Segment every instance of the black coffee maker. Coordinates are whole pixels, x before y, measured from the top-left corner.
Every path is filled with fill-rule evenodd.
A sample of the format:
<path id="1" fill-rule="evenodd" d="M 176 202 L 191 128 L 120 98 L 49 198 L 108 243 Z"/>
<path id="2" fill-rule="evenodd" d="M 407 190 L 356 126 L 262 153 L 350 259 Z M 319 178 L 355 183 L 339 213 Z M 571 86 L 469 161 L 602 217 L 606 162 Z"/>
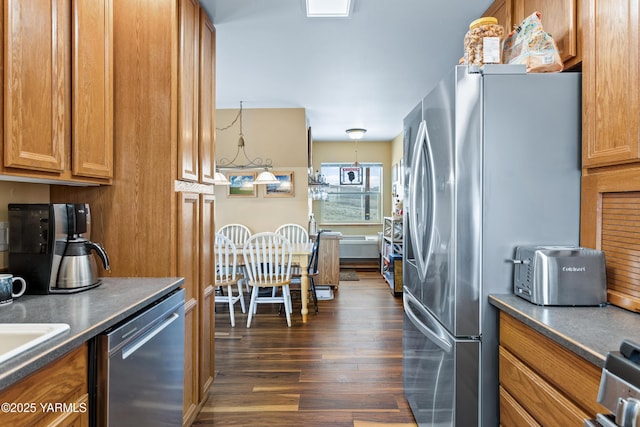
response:
<path id="1" fill-rule="evenodd" d="M 27 294 L 71 293 L 93 288 L 101 283 L 97 273 L 97 266 L 92 251 L 98 255 L 105 270 L 109 270 L 109 260 L 106 252 L 101 245 L 90 241 L 91 223 L 90 209 L 88 204 L 9 204 L 8 210 L 9 218 L 9 271 L 13 274 L 24 278 L 27 283 Z"/>

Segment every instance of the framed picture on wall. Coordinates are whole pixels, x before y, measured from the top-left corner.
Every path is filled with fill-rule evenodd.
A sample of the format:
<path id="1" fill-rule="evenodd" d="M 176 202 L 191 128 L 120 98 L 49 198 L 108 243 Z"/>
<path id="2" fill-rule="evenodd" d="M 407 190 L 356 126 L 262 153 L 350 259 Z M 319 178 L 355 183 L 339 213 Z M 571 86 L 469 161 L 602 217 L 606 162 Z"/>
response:
<path id="1" fill-rule="evenodd" d="M 256 172 L 234 172 L 228 174 L 227 177 L 230 183 L 228 187 L 228 197 L 256 197 L 256 187 L 253 182 L 256 178 Z"/>
<path id="2" fill-rule="evenodd" d="M 265 192 L 264 197 L 294 197 L 294 172 L 290 171 L 284 172 L 283 171 L 272 172 L 279 182 L 278 184 L 267 184 L 265 187 Z"/>
<path id="3" fill-rule="evenodd" d="M 362 185 L 362 167 L 340 167 L 340 185 Z"/>

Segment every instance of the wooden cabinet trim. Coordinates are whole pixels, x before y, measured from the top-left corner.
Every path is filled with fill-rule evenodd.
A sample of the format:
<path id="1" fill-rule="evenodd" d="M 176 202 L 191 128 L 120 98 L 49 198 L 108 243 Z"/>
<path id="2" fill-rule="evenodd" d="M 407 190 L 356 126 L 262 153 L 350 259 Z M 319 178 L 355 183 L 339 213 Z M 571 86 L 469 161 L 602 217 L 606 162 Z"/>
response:
<path id="1" fill-rule="evenodd" d="M 72 171 L 74 175 L 101 178 L 111 178 L 113 174 L 113 120 L 114 116 L 113 103 L 113 6 L 111 0 L 74 0 L 73 5 L 73 18 L 74 28 L 72 41 L 73 51 L 73 102 Z"/>
<path id="2" fill-rule="evenodd" d="M 503 388 L 508 391 L 527 412 L 542 425 L 557 425 L 561 426 L 580 425 L 586 419 L 594 417 L 596 413 L 590 414 L 585 412 L 540 376 L 503 347 L 499 347 L 499 355 L 500 383 Z"/>
<path id="3" fill-rule="evenodd" d="M 201 10 L 200 29 L 200 66 L 199 117 L 199 152 L 200 182 L 205 183 L 212 184 L 214 180 L 215 170 L 215 162 L 214 158 L 215 150 L 215 63 L 216 35 L 214 27 L 203 10 Z"/>
<path id="4" fill-rule="evenodd" d="M 587 11 L 587 16 L 584 20 L 583 37 L 583 167 L 589 167 L 636 162 L 640 156 L 639 146 L 640 116 L 640 83 L 635 72 L 640 64 L 640 50 L 639 29 L 640 14 L 637 0 L 618 0 L 605 2 L 593 0 L 584 1 Z"/>
<path id="5" fill-rule="evenodd" d="M 605 213 L 604 201 L 605 197 L 621 200 L 628 197 L 637 197 L 636 193 L 640 192 L 640 166 L 636 165 L 632 167 L 620 168 L 582 175 L 581 204 L 580 241 L 581 246 L 604 250 L 607 262 L 608 301 L 613 304 L 629 310 L 640 312 L 640 278 L 632 275 L 629 280 L 617 281 L 618 277 L 625 278 L 624 270 L 637 270 L 636 256 L 620 256 L 616 253 L 611 253 L 603 242 L 609 242 L 611 235 L 603 236 L 604 231 L 603 218 L 617 214 L 608 207 Z M 624 237 L 633 239 L 633 231 L 636 220 L 632 219 L 632 224 L 626 224 L 627 232 L 623 229 L 617 232 Z M 628 250 L 635 252 L 635 247 L 629 245 Z"/>
<path id="6" fill-rule="evenodd" d="M 4 6 L 5 41 L 4 52 L 4 166 L 24 169 L 61 172 L 65 169 L 65 153 L 69 149 L 70 135 L 70 29 L 70 0 L 54 0 L 49 3 L 8 0 Z M 32 26 L 41 29 L 36 35 L 31 30 Z"/>
<path id="7" fill-rule="evenodd" d="M 605 408 L 596 403 L 601 373 L 601 369 L 595 366 L 507 314 L 500 311 L 500 345 L 519 359 L 565 395 L 570 397 L 583 411 L 594 415 L 599 412 L 607 412 Z"/>
<path id="8" fill-rule="evenodd" d="M 60 413 L 52 412 L 44 412 L 40 407 L 39 403 L 67 403 L 71 404 L 80 400 L 88 393 L 88 348 L 86 342 L 84 344 L 54 361 L 15 384 L 0 393 L 0 401 L 4 402 L 27 403 L 33 403 L 37 405 L 35 412 L 21 412 L 9 414 L 2 414 L 1 420 L 3 426 L 45 425 L 59 417 Z"/>
<path id="9" fill-rule="evenodd" d="M 197 182 L 199 177 L 198 152 L 199 154 L 198 139 L 199 130 L 198 125 L 199 87 L 199 39 L 200 7 L 197 0 L 185 0 L 179 2 L 179 27 L 178 94 L 178 164 L 179 168 L 178 175 L 179 179 Z"/>

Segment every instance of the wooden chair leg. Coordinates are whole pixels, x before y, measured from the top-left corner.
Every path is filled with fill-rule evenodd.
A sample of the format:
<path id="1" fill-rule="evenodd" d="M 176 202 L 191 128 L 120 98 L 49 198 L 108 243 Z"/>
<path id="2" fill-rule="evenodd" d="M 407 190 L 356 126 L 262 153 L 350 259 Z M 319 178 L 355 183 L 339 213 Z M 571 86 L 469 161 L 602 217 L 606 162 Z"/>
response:
<path id="1" fill-rule="evenodd" d="M 253 315 L 255 312 L 257 304 L 256 305 L 256 300 L 258 296 L 259 288 L 258 286 L 254 286 L 251 294 L 251 298 L 249 307 L 248 311 L 247 328 L 250 328 L 251 322 Z"/>
<path id="2" fill-rule="evenodd" d="M 231 285 L 227 285 L 227 291 L 228 295 L 227 296 L 229 309 L 231 324 L 232 327 L 235 327 L 234 303 L 233 299 L 233 295 Z"/>
<path id="3" fill-rule="evenodd" d="M 284 303 L 287 322 L 288 327 L 291 327 L 291 319 L 292 307 L 290 293 L 289 285 L 284 285 L 282 291 Z"/>

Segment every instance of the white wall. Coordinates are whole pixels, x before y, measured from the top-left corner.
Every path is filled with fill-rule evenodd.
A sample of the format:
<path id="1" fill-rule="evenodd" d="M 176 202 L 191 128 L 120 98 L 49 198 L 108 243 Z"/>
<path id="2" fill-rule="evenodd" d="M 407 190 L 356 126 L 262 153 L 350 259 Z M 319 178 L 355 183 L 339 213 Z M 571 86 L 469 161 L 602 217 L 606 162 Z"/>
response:
<path id="1" fill-rule="evenodd" d="M 308 161 L 307 144 L 307 130 L 305 110 L 300 108 L 282 109 L 253 109 L 243 108 L 243 131 L 245 142 L 245 151 L 251 159 L 258 157 L 271 159 L 274 167 L 273 171 L 294 171 L 294 197 L 264 198 L 264 186 L 258 186 L 257 197 L 229 197 L 227 187 L 218 186 L 215 191 L 216 201 L 216 230 L 228 223 L 242 223 L 249 227 L 253 232 L 272 231 L 283 223 L 297 223 L 306 227 L 308 222 L 307 165 Z M 216 131 L 216 158 L 217 162 L 224 158 L 231 159 L 235 156 L 239 134 L 239 122 L 228 129 Z M 217 109 L 216 114 L 216 128 L 222 129 L 228 126 L 237 115 L 239 109 Z"/>

